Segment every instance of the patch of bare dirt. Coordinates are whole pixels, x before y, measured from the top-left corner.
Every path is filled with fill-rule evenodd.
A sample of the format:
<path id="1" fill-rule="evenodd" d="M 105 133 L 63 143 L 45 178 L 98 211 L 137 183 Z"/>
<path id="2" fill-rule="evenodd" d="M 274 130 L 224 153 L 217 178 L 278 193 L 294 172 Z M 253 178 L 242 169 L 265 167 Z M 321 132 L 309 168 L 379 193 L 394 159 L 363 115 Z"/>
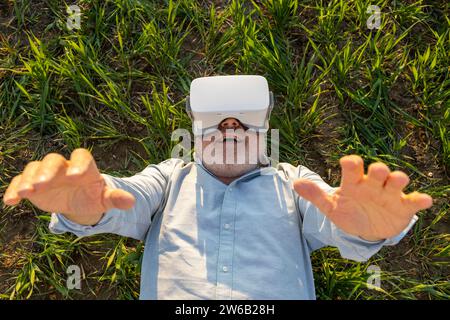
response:
<path id="1" fill-rule="evenodd" d="M 21 267 L 19 263 L 20 259 L 23 259 L 23 252 L 29 251 L 33 251 L 33 242 L 30 240 L 35 232 L 36 219 L 33 213 L 22 204 L 15 209 L 15 213 L 6 213 L 2 208 L 0 215 L 0 293 L 5 293 L 9 287 L 13 284 L 11 280 L 14 272 Z"/>
<path id="2" fill-rule="evenodd" d="M 326 108 L 326 113 L 322 116 L 326 118 L 323 122 L 317 129 L 318 137 L 313 137 L 307 145 L 307 158 L 310 159 L 311 166 L 328 184 L 335 186 L 339 185 L 341 175 L 339 162 L 333 159 L 330 155 L 335 155 L 338 151 L 336 148 L 342 138 L 338 130 L 345 125 L 345 121 L 341 116 L 338 109 L 339 101 L 331 92 L 324 92 L 320 99 L 320 104 Z"/>

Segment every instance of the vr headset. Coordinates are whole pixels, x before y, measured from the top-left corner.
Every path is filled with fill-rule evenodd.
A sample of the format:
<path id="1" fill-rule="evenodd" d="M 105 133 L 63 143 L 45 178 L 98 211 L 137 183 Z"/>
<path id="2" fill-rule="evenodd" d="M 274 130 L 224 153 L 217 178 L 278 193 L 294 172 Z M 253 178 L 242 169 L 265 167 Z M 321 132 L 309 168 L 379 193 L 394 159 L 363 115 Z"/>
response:
<path id="1" fill-rule="evenodd" d="M 227 118 L 236 118 L 245 126 L 258 132 L 267 132 L 269 125 L 269 119 L 274 103 L 273 93 L 269 89 L 267 81 L 264 77 L 255 75 L 229 75 L 227 76 L 217 76 L 196 78 L 191 82 L 190 89 L 190 94 L 186 100 L 186 110 L 193 123 L 193 132 L 195 136 L 205 135 L 216 130 L 221 121 Z"/>

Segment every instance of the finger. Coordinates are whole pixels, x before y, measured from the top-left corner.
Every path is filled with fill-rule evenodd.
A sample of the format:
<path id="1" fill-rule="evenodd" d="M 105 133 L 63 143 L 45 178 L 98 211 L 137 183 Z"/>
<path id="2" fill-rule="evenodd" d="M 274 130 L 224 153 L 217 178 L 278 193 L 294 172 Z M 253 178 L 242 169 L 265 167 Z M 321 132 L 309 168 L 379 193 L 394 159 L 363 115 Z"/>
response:
<path id="1" fill-rule="evenodd" d="M 133 207 L 135 203 L 135 199 L 133 195 L 126 191 L 119 189 L 113 189 L 107 186 L 106 186 L 103 193 L 102 197 L 102 201 L 105 211 L 115 208 L 123 210 L 127 210 Z"/>
<path id="2" fill-rule="evenodd" d="M 21 198 L 18 194 L 17 192 L 17 188 L 19 184 L 21 179 L 21 175 L 18 175 L 13 178 L 4 195 L 3 198 L 4 203 L 11 206 L 16 205 L 20 202 Z"/>
<path id="3" fill-rule="evenodd" d="M 387 180 L 385 181 L 384 188 L 385 190 L 395 192 L 395 191 L 400 192 L 407 186 L 410 180 L 407 174 L 401 171 L 392 171 L 388 176 Z"/>
<path id="4" fill-rule="evenodd" d="M 33 186 L 37 192 L 38 191 L 46 187 L 57 180 L 65 175 L 65 170 L 68 166 L 68 162 L 62 155 L 55 153 L 50 153 L 44 157 L 38 170 L 36 171 L 33 183 Z"/>
<path id="5" fill-rule="evenodd" d="M 340 164 L 342 169 L 342 173 L 341 186 L 343 188 L 356 184 L 361 181 L 364 175 L 364 163 L 361 157 L 356 155 L 348 155 L 340 158 Z"/>
<path id="6" fill-rule="evenodd" d="M 295 190 L 299 195 L 312 203 L 321 211 L 326 215 L 327 215 L 332 211 L 333 207 L 333 203 L 328 194 L 323 190 L 315 183 L 309 180 L 305 179 L 298 179 L 294 181 L 293 186 Z"/>
<path id="7" fill-rule="evenodd" d="M 381 188 L 384 184 L 390 173 L 388 166 L 381 162 L 376 162 L 371 164 L 370 164 L 368 168 L 367 178 L 367 182 L 371 185 L 376 188 Z"/>
<path id="8" fill-rule="evenodd" d="M 407 194 L 402 197 L 403 203 L 410 208 L 411 212 L 411 213 L 415 213 L 421 210 L 423 210 L 431 207 L 433 202 L 433 201 L 432 197 L 427 194 L 414 191 L 413 193 Z"/>
<path id="9" fill-rule="evenodd" d="M 98 170 L 93 157 L 91 153 L 87 149 L 79 148 L 74 150 L 71 154 L 70 160 L 69 167 L 67 171 L 67 177 L 74 178 L 86 177 L 90 174 L 94 173 L 97 179 Z"/>
<path id="10" fill-rule="evenodd" d="M 17 192 L 20 197 L 22 198 L 26 198 L 32 194 L 34 192 L 33 181 L 34 176 L 41 163 L 40 161 L 33 161 L 29 163 L 28 163 L 24 170 L 22 174 L 21 180 L 17 188 Z"/>

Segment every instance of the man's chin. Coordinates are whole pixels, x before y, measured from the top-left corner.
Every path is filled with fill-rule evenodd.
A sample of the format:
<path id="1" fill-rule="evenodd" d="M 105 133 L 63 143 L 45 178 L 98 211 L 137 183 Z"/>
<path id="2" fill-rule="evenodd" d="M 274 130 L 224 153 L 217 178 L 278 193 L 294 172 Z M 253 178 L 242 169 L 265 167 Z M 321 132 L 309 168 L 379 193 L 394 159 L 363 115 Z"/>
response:
<path id="1" fill-rule="evenodd" d="M 203 164 L 210 172 L 219 177 L 233 178 L 237 178 L 257 168 L 259 166 L 256 164 L 220 164 L 214 163 L 208 164 L 207 162 L 203 162 Z"/>

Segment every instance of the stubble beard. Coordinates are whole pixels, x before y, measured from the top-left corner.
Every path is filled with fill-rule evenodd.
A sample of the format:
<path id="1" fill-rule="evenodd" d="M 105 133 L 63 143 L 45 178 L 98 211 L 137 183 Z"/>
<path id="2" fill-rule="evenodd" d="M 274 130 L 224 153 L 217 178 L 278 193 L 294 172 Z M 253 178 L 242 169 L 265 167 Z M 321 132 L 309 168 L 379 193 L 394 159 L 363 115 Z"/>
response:
<path id="1" fill-rule="evenodd" d="M 203 158 L 203 164 L 205 167 L 207 169 L 216 176 L 230 178 L 236 178 L 241 176 L 259 167 L 260 165 L 259 160 L 259 156 L 251 158 L 249 155 L 250 149 L 247 141 L 240 143 L 245 143 L 245 148 L 241 149 L 237 147 L 237 144 L 233 145 L 226 145 L 226 143 L 223 143 L 222 151 L 223 153 L 223 161 L 216 163 L 206 156 L 206 158 Z M 230 160 L 226 157 L 231 153 L 234 153 L 234 158 L 230 156 Z M 240 160 L 244 158 L 244 161 Z M 259 148 L 257 152 L 258 154 L 259 150 Z"/>
<path id="2" fill-rule="evenodd" d="M 257 168 L 259 164 L 208 164 L 204 163 L 204 166 L 212 173 L 217 176 L 221 177 L 232 178 L 236 178 L 241 176 Z"/>

